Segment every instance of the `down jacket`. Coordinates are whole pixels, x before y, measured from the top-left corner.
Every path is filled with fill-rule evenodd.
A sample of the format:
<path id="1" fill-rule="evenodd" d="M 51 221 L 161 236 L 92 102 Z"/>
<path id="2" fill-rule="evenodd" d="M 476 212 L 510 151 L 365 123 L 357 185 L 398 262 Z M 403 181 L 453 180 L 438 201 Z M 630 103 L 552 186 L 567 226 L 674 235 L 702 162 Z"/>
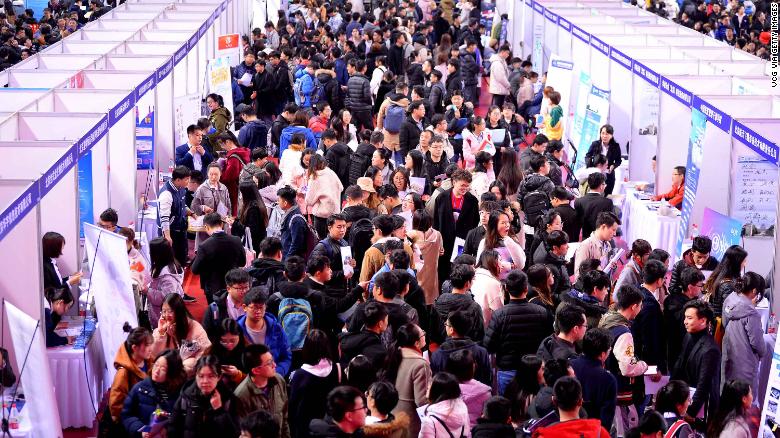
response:
<path id="1" fill-rule="evenodd" d="M 487 329 L 483 345 L 492 353 L 496 353 L 496 363 L 499 370 L 514 370 L 524 354 L 535 354 L 542 340 L 553 332 L 553 322 L 550 315 L 544 307 L 531 303 L 524 299 L 514 299 L 500 309 L 494 312 Z"/>
<path id="2" fill-rule="evenodd" d="M 353 111 L 367 111 L 371 110 L 372 104 L 372 97 L 369 78 L 359 72 L 350 77 L 347 83 L 347 90 L 345 100 L 345 106 Z"/>
<path id="3" fill-rule="evenodd" d="M 124 427 L 130 436 L 134 438 L 141 437 L 139 430 L 148 425 L 150 421 L 152 413 L 159 408 L 166 412 L 172 413 L 175 401 L 179 398 L 179 390 L 168 392 L 167 399 L 164 400 L 149 376 L 148 377 L 132 387 L 124 402 L 124 406 L 121 413 L 121 420 Z"/>
<path id="4" fill-rule="evenodd" d="M 498 54 L 493 54 L 490 59 L 490 74 L 489 93 L 496 95 L 508 95 L 510 90 L 510 84 L 508 80 L 508 72 L 506 60 Z"/>
<path id="5" fill-rule="evenodd" d="M 758 390 L 757 371 L 760 359 L 766 352 L 766 343 L 764 342 L 761 318 L 751 301 L 743 295 L 734 292 L 727 297 L 723 304 L 722 322 L 725 330 L 722 347 L 721 385 L 732 379 L 742 379 L 750 383 L 755 394 Z"/>

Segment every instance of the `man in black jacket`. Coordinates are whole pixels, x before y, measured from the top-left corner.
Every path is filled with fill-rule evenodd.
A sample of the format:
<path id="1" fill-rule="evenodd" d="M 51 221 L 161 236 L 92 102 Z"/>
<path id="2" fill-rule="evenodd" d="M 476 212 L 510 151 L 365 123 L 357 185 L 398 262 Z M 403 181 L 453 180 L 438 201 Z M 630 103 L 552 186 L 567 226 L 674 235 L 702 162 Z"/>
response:
<path id="1" fill-rule="evenodd" d="M 556 311 L 555 320 L 558 330 L 558 334 L 553 334 L 544 339 L 539 345 L 536 354 L 544 361 L 548 361 L 554 359 L 564 359 L 571 360 L 580 356 L 580 353 L 578 345 L 582 339 L 587 329 L 587 321 L 584 310 L 580 307 L 576 305 L 559 306 Z"/>
<path id="2" fill-rule="evenodd" d="M 425 107 L 421 99 L 411 103 L 408 107 L 409 115 L 406 120 L 402 123 L 399 134 L 399 149 L 395 154 L 396 163 L 401 163 L 409 151 L 415 148 L 419 143 L 421 133 L 424 129 L 423 121 L 426 113 Z"/>
<path id="3" fill-rule="evenodd" d="M 469 292 L 475 275 L 475 269 L 472 265 L 458 264 L 453 266 L 451 274 L 449 278 L 452 288 L 451 292 L 439 295 L 434 302 L 431 314 L 430 335 L 431 341 L 439 343 L 443 342 L 447 335 L 446 328 L 446 322 L 452 312 L 459 311 L 465 311 L 470 317 L 473 325 L 467 330 L 463 331 L 464 335 L 474 340 L 481 341 L 484 337 L 484 330 L 485 326 L 481 306 L 474 301 L 473 295 Z"/>
<path id="4" fill-rule="evenodd" d="M 456 237 L 465 239 L 469 230 L 476 227 L 478 222 L 478 201 L 474 195 L 469 192 L 472 178 L 471 173 L 462 169 L 458 169 L 452 175 L 453 189 L 446 190 L 436 197 L 434 207 L 433 228 L 440 231 L 443 237 L 444 254 L 439 258 L 438 270 L 440 282 L 448 278 L 450 269 L 450 260 L 454 246 Z"/>
<path id="5" fill-rule="evenodd" d="M 677 262 L 673 267 L 669 287 L 670 294 L 684 292 L 685 288 L 681 283 L 681 275 L 687 268 L 692 267 L 706 271 L 713 271 L 718 264 L 718 260 L 710 255 L 712 247 L 712 242 L 710 238 L 706 236 L 696 236 L 693 240 L 691 249 L 684 252 L 682 259 Z"/>
<path id="6" fill-rule="evenodd" d="M 253 278 L 253 286 L 262 286 L 266 288 L 269 296 L 277 291 L 277 285 L 285 280 L 284 274 L 285 266 L 282 262 L 282 245 L 280 239 L 275 237 L 267 237 L 261 242 L 259 247 L 260 257 L 253 261 L 251 266 L 248 270 L 249 275 Z"/>
<path id="7" fill-rule="evenodd" d="M 349 175 L 352 150 L 344 143 L 338 142 L 336 133 L 333 129 L 328 129 L 323 132 L 321 137 L 325 150 L 325 157 L 328 163 L 328 167 L 335 172 L 342 184 L 342 187 L 349 187 Z"/>
<path id="8" fill-rule="evenodd" d="M 551 197 L 551 204 L 555 212 L 559 214 L 563 223 L 563 230 L 567 233 L 570 242 L 578 242 L 580 239 L 580 232 L 581 226 L 577 217 L 576 211 L 570 204 L 575 197 L 563 187 L 557 186 L 553 191 Z"/>
<path id="9" fill-rule="evenodd" d="M 706 404 L 705 414 L 709 419 L 717 409 L 719 397 L 718 391 L 720 382 L 720 349 L 708 329 L 714 320 L 714 314 L 709 304 L 699 300 L 692 300 L 684 306 L 684 323 L 687 333 L 684 338 L 681 353 L 671 373 L 671 379 L 684 381 L 691 387 L 695 387 L 696 391 L 688 408 L 685 418 L 691 423 Z"/>
<path id="10" fill-rule="evenodd" d="M 306 265 L 307 276 L 302 283 L 314 294 L 319 295 L 321 302 L 320 310 L 315 317 L 315 327 L 325 331 L 329 336 L 335 348 L 338 334 L 343 330 L 344 323 L 338 315 L 348 310 L 356 303 L 363 293 L 363 289 L 359 286 L 348 292 L 343 289 L 337 289 L 331 288 L 326 285 L 332 278 L 332 270 L 327 256 L 319 256 L 317 257 L 310 257 Z"/>
<path id="11" fill-rule="evenodd" d="M 608 430 L 611 428 L 615 415 L 617 391 L 617 382 L 615 376 L 605 369 L 605 362 L 608 357 L 611 346 L 611 336 L 607 330 L 595 327 L 587 331 L 583 339 L 583 356 L 570 362 L 578 380 L 582 383 L 583 393 L 583 407 L 592 418 L 599 418 L 603 427 Z"/>
<path id="12" fill-rule="evenodd" d="M 506 288 L 510 298 L 510 302 L 493 313 L 486 332 L 483 344 L 490 353 L 496 353 L 497 376 L 499 393 L 502 393 L 513 377 L 522 357 L 527 354 L 534 354 L 536 349 L 545 337 L 553 331 L 553 323 L 547 311 L 544 307 L 529 302 L 526 298 L 528 290 L 528 278 L 521 270 L 511 270 L 506 279 Z"/>
<path id="13" fill-rule="evenodd" d="M 376 276 L 372 294 L 374 301 L 383 305 L 388 314 L 388 329 L 382 333 L 382 340 L 384 345 L 389 346 L 395 339 L 395 333 L 401 326 L 410 322 L 417 322 L 417 316 L 416 312 L 412 306 L 403 301 L 400 295 L 402 291 L 398 275 L 396 272 L 390 271 L 381 273 Z M 349 322 L 347 329 L 352 333 L 360 331 L 365 324 L 367 303 L 360 303 L 356 308 Z M 364 290 L 360 284 L 356 289 Z"/>
<path id="14" fill-rule="evenodd" d="M 341 248 L 349 246 L 348 242 L 344 239 L 347 229 L 347 220 L 345 216 L 341 214 L 333 214 L 327 220 L 328 236 L 318 242 L 312 251 L 310 259 L 322 256 L 329 258 L 332 273 L 331 280 L 325 283 L 328 287 L 339 290 L 345 291 L 347 286 L 347 281 L 353 276 L 355 264 L 354 259 L 348 269 L 344 269 L 341 253 Z"/>
<path id="15" fill-rule="evenodd" d="M 276 86 L 276 94 L 277 104 L 275 113 L 277 113 L 285 104 L 291 100 L 292 96 L 292 79 L 287 61 L 292 55 L 290 48 L 285 48 L 280 52 L 275 50 L 269 54 L 269 59 L 271 66 L 271 71 L 274 77 L 274 82 Z M 295 114 L 294 110 L 291 114 Z"/>
<path id="16" fill-rule="evenodd" d="M 387 58 L 387 65 L 389 69 L 396 77 L 403 76 L 405 72 L 403 67 L 404 63 L 404 47 L 406 43 L 406 39 L 405 34 L 401 32 L 396 32 L 392 38 L 393 44 L 390 48 Z"/>
<path id="17" fill-rule="evenodd" d="M 664 264 L 656 260 L 649 260 L 643 270 L 643 282 L 639 289 L 643 296 L 642 308 L 632 324 L 631 329 L 634 340 L 636 356 L 650 365 L 657 365 L 660 373 L 667 374 L 666 350 L 665 352 L 666 338 L 665 329 L 663 321 L 663 315 L 659 301 L 655 296 L 659 294 L 664 283 L 667 270 Z"/>
<path id="18" fill-rule="evenodd" d="M 370 80 L 365 76 L 366 68 L 365 61 L 358 59 L 354 59 L 349 62 L 350 69 L 354 72 L 348 80 L 345 102 L 345 106 L 351 110 L 356 130 L 369 129 L 373 130 L 374 126 L 371 112 L 372 106 L 372 94 L 370 88 Z"/>
<path id="19" fill-rule="evenodd" d="M 246 251 L 240 239 L 226 234 L 223 227 L 223 221 L 219 213 L 209 213 L 204 218 L 204 224 L 207 233 L 210 237 L 201 243 L 191 267 L 192 273 L 200 276 L 200 281 L 209 305 L 213 300 L 213 294 L 225 288 L 225 276 L 230 269 L 242 267 L 246 264 Z"/>
<path id="20" fill-rule="evenodd" d="M 582 290 L 572 289 L 566 293 L 560 295 L 561 302 L 558 307 L 566 305 L 576 305 L 584 309 L 589 328 L 598 327 L 601 318 L 608 310 L 603 304 L 611 285 L 610 277 L 604 272 L 596 269 L 580 275 Z"/>
<path id="21" fill-rule="evenodd" d="M 480 221 L 478 226 L 469 231 L 465 240 L 465 244 L 462 254 L 469 254 L 476 257 L 479 245 L 486 233 L 486 225 L 489 219 L 491 212 L 499 210 L 500 208 L 498 203 L 494 201 L 484 201 L 480 203 L 479 212 L 479 217 Z"/>
<path id="22" fill-rule="evenodd" d="M 673 366 L 680 355 L 680 353 L 686 332 L 684 324 L 684 308 L 687 303 L 700 297 L 704 283 L 705 277 L 696 267 L 687 267 L 680 276 L 679 285 L 683 290 L 680 292 L 672 293 L 665 298 L 663 306 L 664 310 L 663 315 L 667 338 L 666 346 L 667 350 L 667 364 Z"/>
<path id="23" fill-rule="evenodd" d="M 223 320 L 230 318 L 236 320 L 245 313 L 243 303 L 244 298 L 251 285 L 251 278 L 247 272 L 240 268 L 230 269 L 225 276 L 226 289 L 220 291 L 214 295 L 214 300 L 209 306 L 204 313 L 202 324 L 213 343 L 219 341 L 216 337 L 216 333 Z"/>
<path id="24" fill-rule="evenodd" d="M 460 71 L 463 81 L 463 94 L 465 102 L 470 102 L 475 105 L 478 105 L 477 92 L 477 86 L 480 69 L 476 62 L 476 58 L 475 54 L 477 47 L 477 41 L 471 38 L 467 38 L 465 50 L 460 51 L 459 57 L 461 62 L 461 67 Z"/>
<path id="25" fill-rule="evenodd" d="M 476 369 L 475 379 L 487 385 L 492 385 L 492 375 L 490 363 L 490 356 L 486 349 L 478 344 L 467 336 L 460 334 L 469 332 L 473 324 L 472 318 L 467 311 L 459 310 L 450 313 L 446 321 L 445 326 L 447 338 L 431 356 L 430 363 L 433 374 L 446 370 L 449 359 L 454 352 L 464 350 L 469 350 L 472 354 L 477 366 Z"/>
<path id="26" fill-rule="evenodd" d="M 583 240 L 588 238 L 596 228 L 596 221 L 600 212 L 612 212 L 614 208 L 612 201 L 603 195 L 606 186 L 605 181 L 605 176 L 599 171 L 588 176 L 589 192 L 575 201 L 574 206 L 579 221 L 582 225 L 582 234 Z"/>
<path id="27" fill-rule="evenodd" d="M 382 342 L 381 335 L 387 328 L 389 323 L 388 318 L 388 314 L 385 308 L 381 303 L 375 302 L 370 302 L 363 307 L 364 324 L 360 331 L 352 333 L 348 332 L 341 333 L 340 338 L 339 348 L 341 352 L 341 359 L 340 361 L 342 368 L 346 368 L 351 360 L 358 355 L 364 355 L 369 359 L 376 369 L 383 367 L 388 351 Z"/>
<path id="28" fill-rule="evenodd" d="M 566 256 L 568 249 L 568 237 L 565 232 L 556 230 L 549 233 L 543 245 L 546 250 L 542 263 L 545 264 L 553 275 L 554 282 L 552 286 L 552 291 L 555 296 L 563 295 L 569 292 L 571 288 L 570 276 L 568 272 Z"/>
<path id="29" fill-rule="evenodd" d="M 280 136 L 283 129 L 290 125 L 294 117 L 294 115 L 299 109 L 298 105 L 294 103 L 288 103 L 279 117 L 276 118 L 271 128 L 271 143 L 275 146 L 275 150 L 278 151 L 280 146 Z"/>
<path id="30" fill-rule="evenodd" d="M 450 104 L 452 97 L 456 91 L 463 93 L 463 82 L 461 74 L 461 66 L 460 61 L 456 58 L 451 58 L 447 64 L 447 68 L 448 74 L 445 82 L 445 86 L 447 93 L 445 104 Z"/>

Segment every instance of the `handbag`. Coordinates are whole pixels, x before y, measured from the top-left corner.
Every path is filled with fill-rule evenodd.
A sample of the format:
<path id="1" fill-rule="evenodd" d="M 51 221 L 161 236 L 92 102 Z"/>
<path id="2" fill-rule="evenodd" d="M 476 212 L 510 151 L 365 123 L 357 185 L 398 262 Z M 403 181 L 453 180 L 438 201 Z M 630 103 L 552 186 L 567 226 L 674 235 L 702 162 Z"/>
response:
<path id="1" fill-rule="evenodd" d="M 151 331 L 152 329 L 151 323 L 150 321 L 147 301 L 147 297 L 144 292 L 141 296 L 141 306 L 138 312 L 138 321 L 139 327 L 143 327 Z"/>
<path id="2" fill-rule="evenodd" d="M 254 251 L 251 234 L 251 230 L 247 227 L 244 228 L 244 234 L 242 238 L 242 242 L 245 250 L 246 256 L 246 263 L 244 268 L 248 268 L 252 266 L 252 262 L 256 259 L 256 255 Z"/>

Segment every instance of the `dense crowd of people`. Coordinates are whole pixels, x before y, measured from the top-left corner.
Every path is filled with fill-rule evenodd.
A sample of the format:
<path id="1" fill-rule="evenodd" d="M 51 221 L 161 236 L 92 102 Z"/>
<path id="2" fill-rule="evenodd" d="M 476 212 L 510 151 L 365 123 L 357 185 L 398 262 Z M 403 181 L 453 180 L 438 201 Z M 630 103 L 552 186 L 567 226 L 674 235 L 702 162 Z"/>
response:
<path id="1" fill-rule="evenodd" d="M 113 363 L 117 372 L 98 422 L 105 436 L 176 437 L 525 437 L 751 436 L 749 414 L 758 386 L 757 367 L 766 347 L 756 306 L 767 287 L 761 275 L 744 271 L 747 252 L 735 245 L 719 261 L 710 256 L 713 242 L 701 235 L 673 266 L 668 252 L 641 239 L 634 241 L 620 267 L 608 262 L 621 244 L 619 210 L 610 198 L 622 157 L 611 126 L 605 124 L 586 154 L 586 167 L 573 172 L 562 144 L 563 114 L 560 93 L 544 85 L 545 75 L 513 55 L 505 40 L 507 17 L 497 15 L 490 30 L 484 28 L 480 1 L 333 2 L 293 0 L 278 20 L 244 38 L 244 59 L 233 71 L 235 101 L 231 108 L 218 93 L 206 96 L 210 115 L 187 127 L 187 143 L 176 148 L 176 166 L 157 195 L 160 236 L 150 242 L 148 263 L 138 249 L 133 229 L 118 226 L 119 218 L 111 208 L 99 216 L 100 227 L 125 235 L 141 325 L 131 328 Z M 64 278 L 56 264 L 66 240 L 52 231 L 43 237 L 47 346 L 67 345 L 72 339 L 55 334 L 56 324 L 75 302 L 69 288 L 81 281 L 80 272 Z M 194 318 L 187 305 L 198 300 L 183 290 L 184 275 L 197 275 L 207 303 L 203 317 Z M 674 168 L 672 191 L 654 196 L 680 206 L 686 168 Z M 645 390 L 645 379 L 656 383 L 665 375 L 671 379 L 656 394 Z M 480 94 L 490 93 L 490 106 L 480 106 Z M 249 72 L 251 84 L 237 83 Z"/>

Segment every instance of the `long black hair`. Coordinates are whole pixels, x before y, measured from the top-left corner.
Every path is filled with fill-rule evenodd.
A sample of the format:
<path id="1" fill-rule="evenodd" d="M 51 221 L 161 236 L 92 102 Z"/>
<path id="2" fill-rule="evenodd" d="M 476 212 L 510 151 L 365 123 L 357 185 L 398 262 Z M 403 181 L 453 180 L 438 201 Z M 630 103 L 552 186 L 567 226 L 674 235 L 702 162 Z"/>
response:
<path id="1" fill-rule="evenodd" d="M 416 149 L 415 149 L 408 152 L 407 156 L 411 158 L 412 161 L 411 176 L 418 177 L 425 177 L 424 164 L 424 158 L 422 152 Z"/>
<path id="2" fill-rule="evenodd" d="M 178 342 L 179 341 L 185 340 L 189 330 L 189 319 L 191 319 L 191 315 L 189 313 L 181 296 L 174 293 L 169 293 L 164 299 L 162 305 L 168 304 L 174 316 L 175 328 L 175 334 Z"/>
<path id="3" fill-rule="evenodd" d="M 726 250 L 722 259 L 710 276 L 704 286 L 704 290 L 708 293 L 713 294 L 717 292 L 717 288 L 723 281 L 730 280 L 735 280 L 741 277 L 741 266 L 748 254 L 743 248 L 737 245 L 732 245 Z"/>
<path id="4" fill-rule="evenodd" d="M 151 264 L 151 272 L 152 278 L 158 278 L 163 268 L 167 266 L 171 272 L 177 273 L 181 271 L 180 265 L 175 258 L 172 246 L 164 237 L 159 237 L 152 240 L 149 245 Z"/>
<path id="5" fill-rule="evenodd" d="M 208 352 L 216 356 L 225 364 L 233 365 L 242 370 L 244 370 L 241 359 L 245 346 L 244 332 L 235 320 L 231 318 L 226 318 L 217 326 L 211 338 L 212 344 Z M 238 336 L 239 340 L 236 346 L 233 350 L 228 350 L 221 344 L 221 337 L 225 335 L 231 335 Z"/>
<path id="6" fill-rule="evenodd" d="M 413 348 L 418 340 L 420 339 L 423 333 L 420 327 L 412 323 L 408 323 L 398 328 L 395 342 L 391 345 L 384 371 L 381 373 L 384 380 L 395 383 L 402 360 L 402 348 Z"/>
<path id="7" fill-rule="evenodd" d="M 251 181 L 244 181 L 239 184 L 239 190 L 242 197 L 242 208 L 239 214 L 239 219 L 242 224 L 246 225 L 246 221 L 249 210 L 253 207 L 257 207 L 260 212 L 262 224 L 267 227 L 269 217 L 267 209 L 262 199 L 257 186 Z"/>
<path id="8" fill-rule="evenodd" d="M 511 415 L 518 423 L 529 418 L 528 410 L 531 401 L 541 388 L 538 377 L 539 370 L 541 369 L 543 362 L 539 356 L 532 354 L 525 354 L 520 360 L 516 374 L 505 390 L 504 395 L 511 403 Z"/>
<path id="9" fill-rule="evenodd" d="M 123 331 L 128 334 L 128 335 L 123 345 L 128 355 L 132 358 L 133 353 L 132 346 L 139 346 L 153 343 L 153 338 L 151 332 L 144 327 L 140 327 L 132 328 L 128 322 L 125 322 L 123 326 Z"/>
<path id="10" fill-rule="evenodd" d="M 153 364 L 157 362 L 160 358 L 165 358 L 167 367 L 166 380 L 162 385 L 171 393 L 172 393 L 179 389 L 186 380 L 186 375 L 181 357 L 178 350 L 170 349 L 166 349 L 158 354 L 154 359 Z M 149 373 L 151 379 L 151 369 Z"/>
<path id="11" fill-rule="evenodd" d="M 751 390 L 749 382 L 739 379 L 734 379 L 725 383 L 721 394 L 718 408 L 708 428 L 708 432 L 707 436 L 718 437 L 729 422 L 734 420 L 740 416 L 744 417 L 746 414 L 742 399 L 750 393 Z"/>

